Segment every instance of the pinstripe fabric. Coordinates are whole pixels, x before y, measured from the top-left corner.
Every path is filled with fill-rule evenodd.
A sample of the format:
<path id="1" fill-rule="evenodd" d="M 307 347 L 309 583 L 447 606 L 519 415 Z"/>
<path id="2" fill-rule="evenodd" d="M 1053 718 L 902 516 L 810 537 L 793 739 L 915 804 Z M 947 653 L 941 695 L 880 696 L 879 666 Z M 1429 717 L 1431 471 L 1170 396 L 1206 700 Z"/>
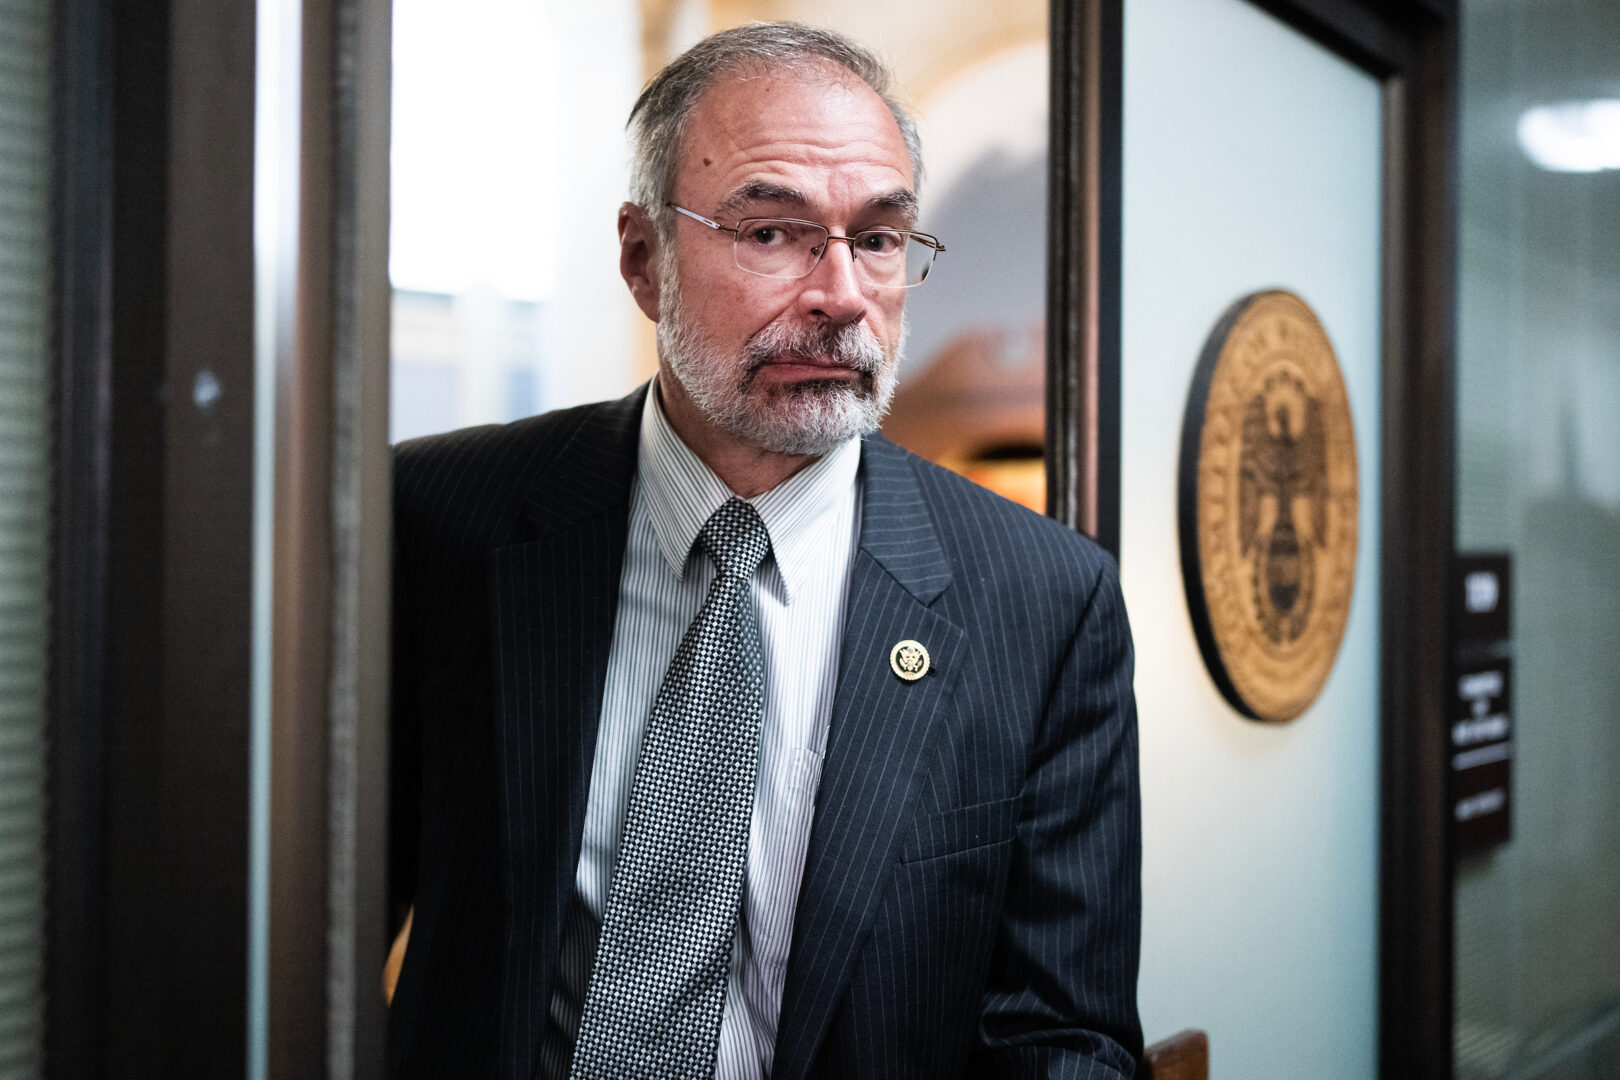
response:
<path id="1" fill-rule="evenodd" d="M 793 920 L 833 699 L 850 564 L 855 545 L 857 444 L 852 441 L 752 501 L 770 533 L 773 552 L 755 580 L 755 599 L 766 669 L 766 708 L 760 736 L 759 777 L 751 830 L 742 912 L 726 995 L 716 1076 L 722 1080 L 767 1076 L 771 1065 Z M 674 434 L 651 392 L 642 411 L 637 476 L 631 497 L 630 524 L 581 851 L 542 1054 L 544 1076 L 565 1076 L 603 915 L 642 739 L 655 695 L 679 641 L 704 601 L 716 571 L 695 545 L 699 529 L 732 493 Z"/>
<path id="2" fill-rule="evenodd" d="M 873 437 L 861 448 L 861 519 L 824 763 L 794 921 L 772 1078 L 1129 1077 L 1141 1042 L 1135 1006 L 1140 894 L 1140 841 L 1131 647 L 1113 563 L 1090 542 Z M 401 889 L 414 888 L 417 918 L 391 1020 L 394 1075 L 532 1077 L 555 980 L 561 928 L 575 879 L 627 536 L 641 396 L 401 447 L 396 464 L 396 805 Z M 905 684 L 888 670 L 888 650 L 903 637 L 922 641 L 934 661 L 928 677 Z"/>

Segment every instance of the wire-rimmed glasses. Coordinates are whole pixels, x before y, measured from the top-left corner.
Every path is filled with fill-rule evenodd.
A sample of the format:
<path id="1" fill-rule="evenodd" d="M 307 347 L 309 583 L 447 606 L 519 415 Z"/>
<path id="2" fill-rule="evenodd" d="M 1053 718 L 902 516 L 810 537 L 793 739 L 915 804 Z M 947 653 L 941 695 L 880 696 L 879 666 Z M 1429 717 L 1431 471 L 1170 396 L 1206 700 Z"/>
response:
<path id="1" fill-rule="evenodd" d="M 665 206 L 712 229 L 732 235 L 735 261 L 739 269 L 761 276 L 792 279 L 810 275 L 832 242 L 844 242 L 849 245 L 856 275 L 865 283 L 884 288 L 911 288 L 928 278 L 935 256 L 946 247 L 937 237 L 924 233 L 886 227 L 863 230 L 848 236 L 833 235 L 825 225 L 793 218 L 744 218 L 731 228 L 668 201 Z"/>

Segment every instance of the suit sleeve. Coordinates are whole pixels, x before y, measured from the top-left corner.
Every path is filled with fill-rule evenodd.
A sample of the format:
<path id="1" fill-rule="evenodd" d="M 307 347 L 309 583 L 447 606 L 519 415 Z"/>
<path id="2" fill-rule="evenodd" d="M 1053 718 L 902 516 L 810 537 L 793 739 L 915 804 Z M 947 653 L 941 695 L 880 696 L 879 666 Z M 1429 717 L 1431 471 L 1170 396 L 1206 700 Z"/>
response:
<path id="1" fill-rule="evenodd" d="M 389 797 L 390 801 L 388 855 L 389 877 L 389 932 L 392 936 L 402 926 L 415 899 L 420 833 L 420 724 L 416 706 L 414 608 L 410 587 L 412 550 L 404 531 L 410 517 L 400 491 L 400 464 L 396 450 L 395 469 L 394 526 L 391 652 Z"/>
<path id="2" fill-rule="evenodd" d="M 986 991 L 972 1075 L 986 1077 L 1132 1077 L 1143 1045 L 1135 997 L 1140 943 L 1141 873 L 1140 806 L 1132 644 L 1116 572 L 1110 560 L 1090 596 L 1052 687 L 1024 787 L 1007 893 Z"/>

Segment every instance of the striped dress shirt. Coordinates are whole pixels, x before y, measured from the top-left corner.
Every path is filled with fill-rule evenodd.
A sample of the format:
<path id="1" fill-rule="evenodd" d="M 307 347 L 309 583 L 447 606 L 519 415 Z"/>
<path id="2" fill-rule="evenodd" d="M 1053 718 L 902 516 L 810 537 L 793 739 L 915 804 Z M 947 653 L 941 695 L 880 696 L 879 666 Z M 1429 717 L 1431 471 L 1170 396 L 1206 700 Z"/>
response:
<path id="1" fill-rule="evenodd" d="M 726 990 L 716 1080 L 758 1080 L 771 1070 L 793 924 L 836 687 L 850 571 L 859 529 L 859 440 L 852 439 L 751 501 L 770 534 L 771 551 L 753 580 L 766 683 L 755 796 L 740 914 Z M 628 537 L 574 893 L 565 925 L 542 1057 L 546 1074 L 566 1078 L 632 788 L 636 762 L 655 696 L 682 637 L 701 607 L 716 571 L 695 540 L 706 520 L 732 493 L 669 427 L 654 392 L 647 395 L 641 419 L 637 477 L 632 490 Z"/>

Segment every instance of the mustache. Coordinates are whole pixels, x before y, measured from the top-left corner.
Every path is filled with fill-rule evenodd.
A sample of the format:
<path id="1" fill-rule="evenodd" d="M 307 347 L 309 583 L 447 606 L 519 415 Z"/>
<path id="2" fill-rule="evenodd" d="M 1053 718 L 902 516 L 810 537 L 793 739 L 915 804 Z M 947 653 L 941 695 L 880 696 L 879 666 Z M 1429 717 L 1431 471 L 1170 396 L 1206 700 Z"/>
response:
<path id="1" fill-rule="evenodd" d="M 745 347 L 746 374 L 749 379 L 765 363 L 791 356 L 813 362 L 829 360 L 838 366 L 869 375 L 879 371 L 885 360 L 883 349 L 873 333 L 862 323 L 829 324 L 825 323 L 798 324 L 772 323 L 755 335 Z"/>

